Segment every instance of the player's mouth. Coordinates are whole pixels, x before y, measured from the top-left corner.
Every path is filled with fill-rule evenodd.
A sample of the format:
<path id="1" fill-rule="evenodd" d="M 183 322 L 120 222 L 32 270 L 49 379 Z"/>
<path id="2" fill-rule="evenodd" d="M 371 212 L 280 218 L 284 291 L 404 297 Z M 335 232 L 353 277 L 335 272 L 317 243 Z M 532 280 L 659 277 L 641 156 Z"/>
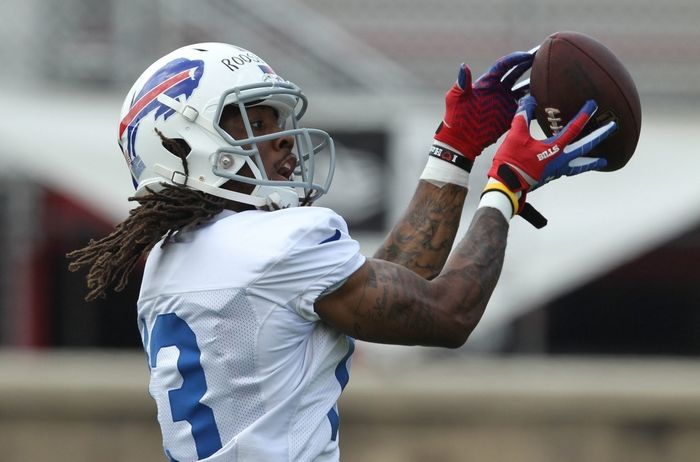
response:
<path id="1" fill-rule="evenodd" d="M 291 180 L 295 169 L 297 164 L 297 158 L 292 154 L 287 154 L 275 167 L 275 174 L 273 179 L 280 181 L 287 181 Z"/>

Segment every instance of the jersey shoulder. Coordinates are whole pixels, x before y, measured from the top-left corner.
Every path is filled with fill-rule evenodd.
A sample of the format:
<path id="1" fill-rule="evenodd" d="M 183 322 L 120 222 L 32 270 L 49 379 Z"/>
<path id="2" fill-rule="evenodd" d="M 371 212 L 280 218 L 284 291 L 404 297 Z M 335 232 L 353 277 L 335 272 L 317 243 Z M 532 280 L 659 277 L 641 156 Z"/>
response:
<path id="1" fill-rule="evenodd" d="M 249 242 L 265 242 L 271 245 L 280 245 L 284 246 L 295 245 L 318 244 L 325 241 L 338 240 L 342 236 L 349 238 L 348 226 L 344 219 L 331 209 L 313 206 L 315 207 L 297 207 L 272 212 L 258 211 L 251 211 L 226 216 L 217 221 L 214 233 L 219 234 L 226 234 L 232 232 Z"/>
<path id="2" fill-rule="evenodd" d="M 254 294 L 276 301 L 278 305 L 285 306 L 309 321 L 315 321 L 319 319 L 314 309 L 314 302 L 322 294 L 340 285 L 365 262 L 365 257 L 361 254 L 359 243 L 349 235 L 346 222 L 336 213 L 330 209 L 318 207 L 305 207 L 276 211 L 250 218 L 265 220 L 264 232 L 274 233 L 265 240 L 269 243 L 267 247 L 261 246 L 270 263 L 255 281 L 248 289 L 249 293 Z"/>

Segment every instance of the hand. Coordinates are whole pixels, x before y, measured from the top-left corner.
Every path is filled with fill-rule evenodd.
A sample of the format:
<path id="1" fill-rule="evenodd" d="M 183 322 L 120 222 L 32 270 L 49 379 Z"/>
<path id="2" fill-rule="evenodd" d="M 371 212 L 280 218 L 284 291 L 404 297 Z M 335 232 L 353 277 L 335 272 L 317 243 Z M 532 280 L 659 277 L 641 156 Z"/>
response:
<path id="1" fill-rule="evenodd" d="M 488 176 L 504 186 L 512 193 L 511 200 L 516 214 L 520 214 L 534 225 L 541 228 L 547 221 L 525 202 L 526 193 L 562 176 L 573 176 L 587 171 L 603 169 L 607 164 L 606 158 L 582 157 L 616 130 L 616 123 L 612 121 L 574 142 L 597 109 L 597 104 L 591 100 L 585 103 L 577 115 L 558 134 L 543 140 L 536 140 L 530 136 L 530 125 L 537 104 L 533 96 L 526 96 L 521 100 L 510 131 L 494 157 Z M 485 189 L 501 189 L 500 185 L 490 182 Z"/>
<path id="2" fill-rule="evenodd" d="M 446 95 L 446 111 L 444 117 L 437 130 L 434 139 L 440 145 L 454 151 L 472 161 L 488 146 L 496 142 L 509 127 L 517 106 L 517 101 L 529 91 L 529 85 L 525 85 L 515 90 L 511 89 L 515 83 L 532 65 L 534 53 L 524 52 L 515 52 L 500 59 L 482 76 L 472 86 L 470 69 L 464 64 L 461 65 L 456 82 Z"/>

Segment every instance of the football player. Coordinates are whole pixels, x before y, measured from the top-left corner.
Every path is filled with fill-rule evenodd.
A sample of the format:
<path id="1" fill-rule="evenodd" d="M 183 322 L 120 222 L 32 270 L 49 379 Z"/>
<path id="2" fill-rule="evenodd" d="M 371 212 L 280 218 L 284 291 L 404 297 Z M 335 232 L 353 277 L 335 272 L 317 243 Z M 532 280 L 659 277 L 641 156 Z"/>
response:
<path id="1" fill-rule="evenodd" d="M 501 272 L 510 219 L 519 213 L 540 227 L 544 220 L 526 204 L 526 193 L 552 179 L 603 167 L 606 161 L 581 157 L 615 128 L 613 123 L 572 144 L 596 107 L 591 101 L 559 135 L 545 140 L 532 140 L 528 130 L 536 102 L 527 95 L 527 85 L 513 91 L 514 84 L 531 65 L 533 54 L 521 51 L 504 57 L 473 84 L 468 67 L 461 65 L 456 83 L 447 93 L 445 115 L 410 205 L 372 259 L 362 255 L 343 218 L 328 208 L 308 207 L 328 190 L 334 172 L 334 144 L 327 132 L 299 125 L 308 103 L 300 88 L 277 75 L 267 63 L 250 51 L 227 44 L 205 43 L 183 47 L 154 62 L 137 80 L 126 97 L 121 114 L 118 140 L 134 180 L 138 205 L 112 234 L 69 254 L 71 271 L 87 265 L 88 300 L 105 296 L 109 288 L 122 289 L 138 260 L 147 255 L 138 306 L 138 322 L 150 370 L 150 393 L 156 402 L 166 456 L 176 461 L 338 461 L 339 415 L 336 403 L 348 380 L 355 339 L 394 344 L 460 347 L 479 322 Z M 467 234 L 453 247 L 473 162 L 485 147 L 492 144 L 513 125 L 493 160 L 488 183 Z M 325 169 L 316 166 L 317 156 L 328 156 Z"/>

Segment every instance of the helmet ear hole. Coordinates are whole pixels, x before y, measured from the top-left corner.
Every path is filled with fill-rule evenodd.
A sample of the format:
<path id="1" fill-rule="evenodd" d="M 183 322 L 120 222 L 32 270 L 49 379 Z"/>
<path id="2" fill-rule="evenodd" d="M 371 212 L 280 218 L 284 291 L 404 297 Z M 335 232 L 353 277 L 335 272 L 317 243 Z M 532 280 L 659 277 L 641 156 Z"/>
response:
<path id="1" fill-rule="evenodd" d="M 161 140 L 163 146 L 166 150 L 180 159 L 184 168 L 186 177 L 189 175 L 187 157 L 192 149 L 185 140 L 181 138 L 167 138 L 162 132 L 156 128 L 155 130 Z"/>

